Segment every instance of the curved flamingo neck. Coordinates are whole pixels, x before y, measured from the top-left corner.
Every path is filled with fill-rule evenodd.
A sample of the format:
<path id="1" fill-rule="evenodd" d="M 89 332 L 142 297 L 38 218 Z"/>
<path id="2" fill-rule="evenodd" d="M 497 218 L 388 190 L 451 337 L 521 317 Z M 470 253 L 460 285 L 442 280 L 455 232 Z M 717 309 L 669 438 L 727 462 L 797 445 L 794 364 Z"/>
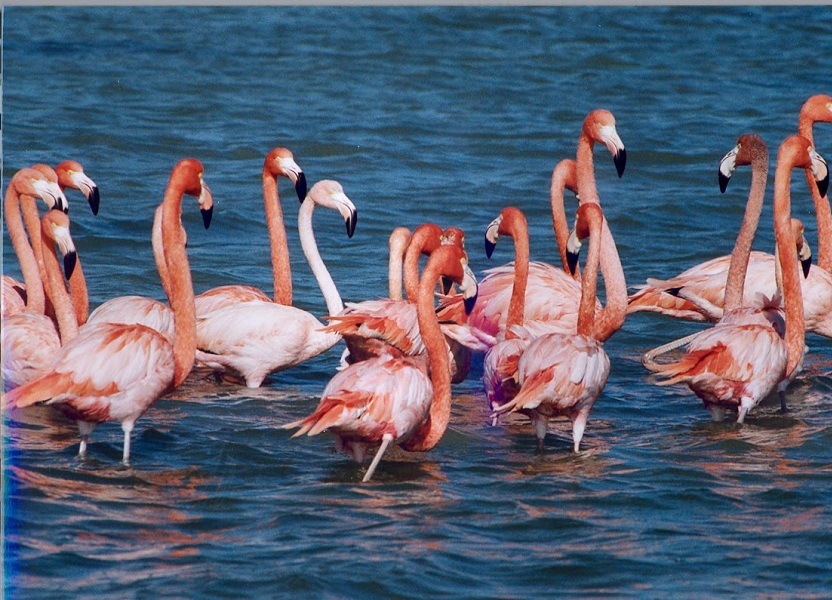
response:
<path id="1" fill-rule="evenodd" d="M 510 330 L 513 325 L 520 325 L 524 324 L 525 297 L 528 279 L 530 254 L 528 229 L 525 217 L 517 211 L 506 214 L 509 218 L 501 222 L 501 229 L 505 227 L 506 233 L 514 239 L 515 252 L 514 267 L 515 272 L 507 317 L 505 339 L 511 339 L 518 336 Z"/>
<path id="2" fill-rule="evenodd" d="M 278 194 L 277 178 L 264 166 L 262 174 L 264 203 L 267 228 L 269 233 L 274 286 L 274 302 L 283 305 L 292 305 L 293 291 L 288 243 L 283 214 Z"/>
<path id="3" fill-rule="evenodd" d="M 752 171 L 751 184 L 743 220 L 732 253 L 727 277 L 724 301 L 724 313 L 741 307 L 743 303 L 744 285 L 750 254 L 763 206 L 768 170 L 768 152 L 763 148 L 755 148 L 751 163 Z"/>
<path id="4" fill-rule="evenodd" d="M 44 282 L 46 291 L 54 308 L 62 346 L 77 335 L 79 327 L 74 306 L 67 291 L 63 274 L 59 265 L 56 251 L 53 243 L 42 236 L 42 245 L 45 273 Z M 80 262 L 76 262 L 76 271 L 80 266 Z"/>
<path id="5" fill-rule="evenodd" d="M 405 253 L 411 238 L 411 233 L 406 227 L 398 227 L 393 230 L 390 236 L 388 245 L 389 251 L 388 274 L 389 272 L 388 289 L 388 296 L 391 300 L 395 300 L 399 301 L 403 299 L 402 292 L 403 263 Z"/>
<path id="6" fill-rule="evenodd" d="M 17 256 L 26 288 L 26 311 L 43 315 L 45 311 L 45 294 L 40 272 L 35 253 L 27 237 L 21 212 L 21 206 L 24 201 L 14 188 L 13 183 L 9 183 L 4 199 L 4 217 L 9 234 L 9 238 Z M 34 207 L 34 200 L 30 201 Z"/>
<path id="7" fill-rule="evenodd" d="M 567 188 L 575 190 L 577 186 L 576 179 L 576 164 L 574 160 L 564 159 L 555 166 L 552 175 L 550 189 L 550 202 L 553 228 L 564 271 L 570 273 L 567 261 L 566 252 L 566 245 L 570 232 L 565 210 L 564 190 Z M 581 274 L 576 270 L 572 277 L 579 279 Z"/>
<path id="8" fill-rule="evenodd" d="M 785 308 L 786 331 L 785 338 L 788 350 L 787 374 L 792 373 L 802 358 L 803 354 L 805 334 L 805 325 L 798 259 L 794 250 L 796 243 L 790 217 L 790 186 L 791 172 L 793 168 L 792 155 L 784 155 L 781 148 L 775 173 L 774 192 L 774 222 L 775 236 L 778 250 L 777 257 L 780 264 Z"/>
<path id="9" fill-rule="evenodd" d="M 434 291 L 441 275 L 443 266 L 441 260 L 429 260 L 418 287 L 417 306 L 417 315 L 420 333 L 428 355 L 429 370 L 433 391 L 433 395 L 429 415 L 426 421 L 411 438 L 401 445 L 405 450 L 422 452 L 430 450 L 438 444 L 446 430 L 450 419 L 451 407 L 451 382 L 450 365 L 447 347 L 434 310 Z"/>
<path id="10" fill-rule="evenodd" d="M 186 247 L 186 234 L 181 222 L 181 210 L 183 195 L 182 185 L 176 180 L 174 171 L 168 184 L 161 206 L 161 230 L 162 252 L 170 279 L 169 288 L 165 290 L 174 316 L 174 375 L 170 389 L 174 389 L 183 383 L 193 368 L 196 346 L 196 321 L 193 286 Z"/>
<path id="11" fill-rule="evenodd" d="M 442 232 L 438 225 L 425 224 L 415 229 L 406 251 L 404 261 L 404 279 L 405 293 L 410 301 L 415 302 L 418 297 L 420 284 L 418 268 L 419 258 L 422 253 L 429 253 L 439 245 L 439 238 Z"/>
<path id="12" fill-rule="evenodd" d="M 597 336 L 599 340 L 604 341 L 621 328 L 626 317 L 627 309 L 627 290 L 625 276 L 618 252 L 606 218 L 604 218 L 601 230 L 600 267 L 604 282 L 606 294 L 606 306 L 600 311 Z M 581 205 L 588 203 L 600 204 L 595 181 L 592 151 L 595 142 L 584 128 L 579 139 L 576 161 L 576 181 Z"/>
<path id="13" fill-rule="evenodd" d="M 817 235 L 818 239 L 817 248 L 818 252 L 817 265 L 829 273 L 832 273 L 832 210 L 828 196 L 821 196 L 811 169 L 804 169 L 805 177 L 814 203 L 817 227 Z M 814 120 L 808 115 L 801 112 L 799 120 L 798 132 L 814 146 L 813 135 L 813 128 Z"/>
<path id="14" fill-rule="evenodd" d="M 600 219 L 593 219 L 590 224 L 589 246 L 586 264 L 582 278 L 581 295 L 578 314 L 577 329 L 578 335 L 600 339 L 600 335 L 595 332 L 595 309 L 597 290 L 597 282 L 601 251 L 603 228 L 604 221 Z"/>
<path id="15" fill-rule="evenodd" d="M 165 257 L 164 246 L 162 238 L 162 219 L 163 207 L 161 203 L 155 211 L 152 229 L 152 245 L 154 258 L 160 278 L 161 283 L 166 296 L 170 298 L 171 292 L 171 285 L 169 272 Z"/>
<path id="16" fill-rule="evenodd" d="M 301 205 L 298 218 L 298 230 L 303 252 L 321 290 L 325 300 L 329 315 L 339 314 L 344 308 L 343 303 L 334 282 L 321 257 L 315 239 L 312 223 L 312 217 L 316 204 L 308 197 Z"/>

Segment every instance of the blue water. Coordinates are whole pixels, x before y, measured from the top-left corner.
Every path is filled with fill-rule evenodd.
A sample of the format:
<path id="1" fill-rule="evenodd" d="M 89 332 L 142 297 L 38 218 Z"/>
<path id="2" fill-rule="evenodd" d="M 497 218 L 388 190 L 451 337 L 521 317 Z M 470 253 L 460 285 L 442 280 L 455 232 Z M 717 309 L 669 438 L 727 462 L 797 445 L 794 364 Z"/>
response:
<path id="1" fill-rule="evenodd" d="M 522 207 L 530 221 L 533 259 L 557 261 L 547 202 L 551 168 L 573 154 L 582 120 L 595 107 L 612 110 L 628 152 L 627 171 L 619 181 L 606 151 L 595 152 L 599 192 L 631 286 L 731 251 L 751 175 L 740 169 L 725 196 L 717 190 L 717 163 L 742 133 L 757 132 L 774 150 L 796 127 L 798 108 L 811 94 L 830 93 L 832 11 L 827 7 L 619 8 L 422 7 L 376 8 L 6 7 L 3 14 L 3 178 L 32 163 L 79 159 L 101 190 L 101 213 L 93 218 L 79 193 L 69 191 L 73 232 L 89 283 L 92 306 L 128 292 L 163 298 L 149 243 L 150 224 L 173 163 L 187 155 L 201 159 L 217 204 L 211 230 L 205 231 L 193 205 L 185 205 L 195 290 L 238 281 L 272 289 L 260 180 L 263 157 L 272 146 L 289 146 L 310 180 L 337 179 L 360 210 L 357 233 L 349 240 L 337 214 L 318 210 L 314 223 L 321 251 L 345 301 L 385 295 L 386 239 L 393 226 L 433 221 L 466 229 L 470 261 L 476 272 L 511 259 L 510 243 L 487 260 L 479 242 L 486 226 L 507 203 Z M 337 364 L 342 346 L 249 390 L 192 378 L 174 394 L 158 401 L 136 425 L 131 468 L 121 467 L 121 428 L 111 422 L 96 429 L 87 461 L 78 462 L 76 426 L 44 407 L 3 417 L 4 580 L 6 597 L 432 597 L 676 596 L 820 597 L 832 590 L 832 344 L 811 334 L 805 372 L 789 390 L 790 412 L 781 416 L 776 398 L 767 399 L 742 426 L 714 422 L 686 387 L 656 388 L 639 362 L 641 352 L 702 326 L 638 313 L 605 346 L 613 364 L 610 379 L 591 416 L 580 455 L 571 454 L 567 422 L 554 423 L 541 454 L 526 419 L 490 428 L 478 366 L 455 390 L 451 427 L 438 447 L 426 454 L 389 453 L 370 485 L 359 483 L 364 470 L 334 451 L 327 436 L 294 440 L 277 426 L 311 412 Z M 294 191 L 280 180 L 292 256 L 296 305 L 322 316 L 326 307 L 298 245 Z M 793 207 L 816 245 L 814 219 L 802 176 L 793 184 Z M 754 247 L 771 252 L 773 237 L 769 204 Z M 817 150 L 832 157 L 832 125 L 815 128 Z M 4 229 L 4 273 L 20 273 Z"/>

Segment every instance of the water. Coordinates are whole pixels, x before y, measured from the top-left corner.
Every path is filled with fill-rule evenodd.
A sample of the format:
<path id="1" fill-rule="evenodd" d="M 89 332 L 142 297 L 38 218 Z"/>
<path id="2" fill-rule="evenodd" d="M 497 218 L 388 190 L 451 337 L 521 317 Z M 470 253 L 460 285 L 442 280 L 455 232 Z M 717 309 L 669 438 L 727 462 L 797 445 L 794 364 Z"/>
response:
<path id="1" fill-rule="evenodd" d="M 311 180 L 337 178 L 360 210 L 357 234 L 348 240 L 339 216 L 324 210 L 315 214 L 316 233 L 323 255 L 346 301 L 385 295 L 386 237 L 394 226 L 432 221 L 464 227 L 475 271 L 510 260 L 510 243 L 486 260 L 480 241 L 485 227 L 507 203 L 522 207 L 531 225 L 533 259 L 555 260 L 547 197 L 551 168 L 573 153 L 583 116 L 596 106 L 613 110 L 628 151 L 627 171 L 619 181 L 606 151 L 596 151 L 597 185 L 631 285 L 673 273 L 732 248 L 751 174 L 739 169 L 726 195 L 717 193 L 717 162 L 743 132 L 758 132 L 773 149 L 795 129 L 799 105 L 813 93 L 829 93 L 832 14 L 827 8 L 483 8 L 378 8 L 8 7 L 4 12 L 4 180 L 26 164 L 78 159 L 101 188 L 101 213 L 93 218 L 78 193 L 69 192 L 74 234 L 88 279 L 92 305 L 128 292 L 163 298 L 149 244 L 150 223 L 173 163 L 186 155 L 202 159 L 217 204 L 213 226 L 206 232 L 191 202 L 184 209 L 195 289 L 241 281 L 272 289 L 260 183 L 261 160 L 272 146 L 289 146 Z M 78 462 L 75 425 L 44 408 L 4 417 L 5 592 L 10 598 L 304 596 L 351 597 L 711 596 L 726 594 L 781 597 L 826 595 L 832 586 L 829 494 L 832 489 L 830 341 L 810 334 L 806 372 L 789 391 L 790 413 L 780 416 L 776 399 L 766 400 L 742 426 L 714 424 L 687 388 L 656 388 L 638 362 L 642 351 L 700 327 L 643 314 L 633 316 L 606 345 L 613 371 L 591 417 L 580 456 L 571 454 L 567 422 L 553 424 L 543 453 L 536 453 L 531 427 L 521 418 L 490 428 L 478 368 L 457 387 L 450 431 L 430 454 L 389 453 L 370 485 L 359 484 L 364 470 L 337 453 L 327 437 L 293 440 L 277 426 L 310 412 L 336 366 L 341 346 L 250 391 L 193 379 L 154 406 L 136 425 L 131 468 L 120 467 L 121 429 L 113 423 L 97 428 L 88 461 Z M 295 193 L 284 179 L 280 186 L 289 232 L 297 306 L 321 315 L 326 308 L 297 243 Z M 803 177 L 796 177 L 793 203 L 815 245 L 815 227 Z M 774 242 L 768 205 L 754 247 L 770 251 Z M 819 152 L 832 154 L 831 127 L 817 126 Z M 4 271 L 20 273 L 4 236 Z"/>

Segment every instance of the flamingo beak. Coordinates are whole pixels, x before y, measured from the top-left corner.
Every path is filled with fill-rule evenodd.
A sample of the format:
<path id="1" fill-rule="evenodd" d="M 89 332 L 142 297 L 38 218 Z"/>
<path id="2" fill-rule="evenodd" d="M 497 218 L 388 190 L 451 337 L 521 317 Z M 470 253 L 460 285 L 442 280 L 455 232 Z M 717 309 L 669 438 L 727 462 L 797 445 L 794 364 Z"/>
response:
<path id="1" fill-rule="evenodd" d="M 348 216 L 345 219 L 346 230 L 349 238 L 353 236 L 357 223 L 357 210 L 353 207 L 349 212 Z"/>
<path id="2" fill-rule="evenodd" d="M 98 214 L 100 202 L 100 197 L 99 190 L 97 186 L 93 186 L 90 190 L 88 197 L 87 195 L 88 202 L 92 211 L 94 216 Z"/>
<path id="3" fill-rule="evenodd" d="M 45 180 L 38 180 L 31 183 L 40 198 L 45 202 L 50 209 L 58 209 L 67 214 L 70 206 L 65 196 L 59 185 L 56 183 Z"/>
<path id="4" fill-rule="evenodd" d="M 614 125 L 601 126 L 601 137 L 612 156 L 619 178 L 623 176 L 626 164 L 626 150 L 622 141 Z"/>
<path id="5" fill-rule="evenodd" d="M 812 263 L 812 254 L 810 246 L 804 235 L 801 240 L 798 256 L 802 267 L 804 278 L 808 278 Z"/>
<path id="6" fill-rule="evenodd" d="M 307 182 L 304 172 L 300 171 L 297 176 L 297 180 L 295 181 L 294 186 L 299 200 L 301 203 L 305 199 L 307 192 Z"/>
<path id="7" fill-rule="evenodd" d="M 567 250 L 566 254 L 567 260 L 567 264 L 571 274 L 574 275 L 576 271 L 579 260 L 580 252 L 582 245 L 576 230 L 573 230 L 567 241 Z"/>
<path id="8" fill-rule="evenodd" d="M 739 146 L 736 146 L 721 159 L 718 170 L 718 175 L 719 185 L 721 193 L 724 193 L 736 166 L 736 157 L 739 151 Z"/>
<path id="9" fill-rule="evenodd" d="M 471 313 L 476 303 L 478 292 L 478 284 L 475 276 L 466 262 L 463 262 L 463 278 L 459 289 L 463 296 L 463 302 L 466 315 Z"/>
<path id="10" fill-rule="evenodd" d="M 75 172 L 71 174 L 71 180 L 75 187 L 84 193 L 87 199 L 94 216 L 98 214 L 100 202 L 100 197 L 98 188 L 94 181 L 87 176 L 82 172 Z"/>
<path id="11" fill-rule="evenodd" d="M 203 183 L 202 186 L 198 201 L 204 226 L 207 230 L 209 228 L 212 220 L 214 202 L 212 194 L 208 186 Z"/>
<path id="12" fill-rule="evenodd" d="M 812 149 L 810 153 L 812 160 L 812 172 L 816 182 L 819 192 L 822 197 L 827 195 L 829 184 L 829 170 L 826 161 L 822 156 Z"/>
<path id="13" fill-rule="evenodd" d="M 485 232 L 485 251 L 488 258 L 491 258 L 499 237 L 499 227 L 502 219 L 502 215 L 500 215 L 490 223 Z"/>
<path id="14" fill-rule="evenodd" d="M 77 251 L 71 251 L 66 254 L 63 259 L 64 264 L 65 276 L 68 280 L 70 278 L 73 272 L 77 262 Z"/>

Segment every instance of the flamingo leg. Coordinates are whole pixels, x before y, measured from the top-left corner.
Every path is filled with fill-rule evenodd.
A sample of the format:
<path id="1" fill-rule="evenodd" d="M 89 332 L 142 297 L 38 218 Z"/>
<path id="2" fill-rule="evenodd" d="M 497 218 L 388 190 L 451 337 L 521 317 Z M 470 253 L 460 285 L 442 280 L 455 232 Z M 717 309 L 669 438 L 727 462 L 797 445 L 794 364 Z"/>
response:
<path id="1" fill-rule="evenodd" d="M 584 408 L 579 411 L 578 412 L 573 419 L 573 425 L 572 432 L 573 436 L 574 452 L 578 454 L 580 445 L 588 419 L 589 414 L 589 410 Z"/>
<path id="2" fill-rule="evenodd" d="M 719 406 L 715 406 L 711 405 L 713 406 L 708 406 L 711 416 L 713 422 L 720 422 L 724 420 L 725 414 L 725 409 Z"/>
<path id="3" fill-rule="evenodd" d="M 123 459 L 122 461 L 125 466 L 129 466 L 130 444 L 130 439 L 134 424 L 131 422 L 122 422 L 122 428 L 124 432 L 123 453 Z"/>
<path id="4" fill-rule="evenodd" d="M 781 412 L 784 413 L 788 411 L 786 399 L 785 389 L 779 389 L 778 392 L 779 400 L 780 398 Z"/>
<path id="5" fill-rule="evenodd" d="M 82 459 L 86 458 L 87 446 L 95 426 L 95 424 L 83 421 L 77 421 L 80 437 L 81 438 L 78 457 Z"/>
<path id="6" fill-rule="evenodd" d="M 382 456 L 390 443 L 393 439 L 392 435 L 388 433 L 383 435 L 381 446 L 375 455 L 362 481 L 362 482 L 366 482 L 370 480 Z"/>
<path id="7" fill-rule="evenodd" d="M 543 443 L 547 431 L 548 419 L 539 415 L 533 415 L 532 419 L 537 439 L 537 451 L 543 451 Z"/>
<path id="8" fill-rule="evenodd" d="M 741 405 L 739 409 L 739 412 L 737 422 L 739 424 L 743 424 L 744 422 L 745 417 L 749 410 L 749 407 Z"/>

